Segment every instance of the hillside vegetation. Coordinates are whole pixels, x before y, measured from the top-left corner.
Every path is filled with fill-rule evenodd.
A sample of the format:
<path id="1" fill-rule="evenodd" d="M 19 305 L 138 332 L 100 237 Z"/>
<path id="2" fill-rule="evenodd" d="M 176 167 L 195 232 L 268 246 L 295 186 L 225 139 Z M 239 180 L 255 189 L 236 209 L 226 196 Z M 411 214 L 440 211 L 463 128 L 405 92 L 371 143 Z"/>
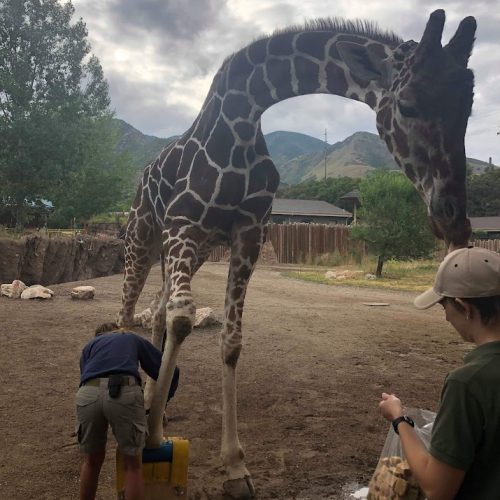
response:
<path id="1" fill-rule="evenodd" d="M 340 177 L 363 178 L 371 171 L 379 168 L 398 169 L 384 142 L 377 135 L 367 132 L 357 132 L 343 140 L 333 144 L 327 144 L 322 140 L 300 133 L 284 131 L 277 131 L 265 135 L 268 149 L 279 172 L 283 185 L 294 185 L 305 181 L 322 180 L 325 176 L 325 151 L 326 153 L 326 176 L 336 178 Z M 157 156 L 165 146 L 178 137 L 160 138 L 142 133 L 123 120 L 115 119 L 113 121 L 119 135 L 118 148 L 119 152 L 127 152 L 131 157 L 139 178 L 145 166 Z M 474 173 L 481 173 L 488 167 L 488 163 L 478 160 L 469 158 L 468 161 Z"/>

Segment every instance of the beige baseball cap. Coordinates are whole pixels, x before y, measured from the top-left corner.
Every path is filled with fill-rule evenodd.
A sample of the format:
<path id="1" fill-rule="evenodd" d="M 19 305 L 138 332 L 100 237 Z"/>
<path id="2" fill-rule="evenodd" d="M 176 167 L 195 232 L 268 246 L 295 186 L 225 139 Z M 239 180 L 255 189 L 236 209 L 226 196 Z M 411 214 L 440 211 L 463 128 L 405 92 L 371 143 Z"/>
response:
<path id="1" fill-rule="evenodd" d="M 444 297 L 463 298 L 474 298 L 495 296 L 500 295 L 500 254 L 480 247 L 471 247 L 469 248 L 462 248 L 449 253 L 439 266 L 433 287 L 416 297 L 413 304 L 419 309 L 427 309 L 441 301 Z"/>

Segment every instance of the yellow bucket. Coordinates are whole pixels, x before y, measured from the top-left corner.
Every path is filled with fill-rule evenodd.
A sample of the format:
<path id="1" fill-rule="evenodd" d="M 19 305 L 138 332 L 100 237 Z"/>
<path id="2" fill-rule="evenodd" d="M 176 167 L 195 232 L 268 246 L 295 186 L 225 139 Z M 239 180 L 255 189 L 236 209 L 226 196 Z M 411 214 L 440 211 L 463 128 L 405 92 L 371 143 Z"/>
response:
<path id="1" fill-rule="evenodd" d="M 189 441 L 178 437 L 167 437 L 158 448 L 144 449 L 142 453 L 145 500 L 166 500 L 187 498 L 187 487 L 189 452 Z M 116 487 L 118 500 L 124 500 L 124 466 L 121 452 L 117 448 L 116 457 Z"/>

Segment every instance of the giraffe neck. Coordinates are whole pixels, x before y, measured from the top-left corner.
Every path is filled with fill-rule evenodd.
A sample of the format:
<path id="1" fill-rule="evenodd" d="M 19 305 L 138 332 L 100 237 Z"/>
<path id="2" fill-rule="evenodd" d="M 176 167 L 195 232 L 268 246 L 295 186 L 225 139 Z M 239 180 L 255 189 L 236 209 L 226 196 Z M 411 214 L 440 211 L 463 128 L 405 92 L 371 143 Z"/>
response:
<path id="1" fill-rule="evenodd" d="M 292 97 L 309 94 L 333 94 L 364 102 L 374 109 L 383 95 L 383 90 L 374 82 L 364 81 L 352 74 L 338 49 L 339 41 L 369 47 L 374 58 L 385 59 L 392 53 L 394 46 L 362 35 L 327 31 L 304 31 L 292 33 L 282 33 L 255 42 L 236 53 L 226 60 L 215 77 L 204 105 L 197 121 L 199 126 L 207 118 L 211 126 L 215 115 L 224 114 L 227 123 L 237 129 L 255 129 L 263 112 L 276 103 Z"/>

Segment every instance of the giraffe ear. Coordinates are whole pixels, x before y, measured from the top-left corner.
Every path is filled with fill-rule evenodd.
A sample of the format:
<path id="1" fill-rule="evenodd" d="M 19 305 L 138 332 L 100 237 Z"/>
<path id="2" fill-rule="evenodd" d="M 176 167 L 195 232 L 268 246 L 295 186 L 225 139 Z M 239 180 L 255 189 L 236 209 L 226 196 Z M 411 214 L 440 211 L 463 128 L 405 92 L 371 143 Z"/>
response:
<path id="1" fill-rule="evenodd" d="M 378 81 L 381 85 L 386 86 L 388 71 L 387 59 L 383 59 L 378 55 L 369 50 L 367 47 L 351 42 L 341 42 L 336 43 L 336 47 L 340 55 L 342 60 L 347 66 L 353 75 L 366 82 L 373 81 Z"/>
<path id="2" fill-rule="evenodd" d="M 467 67 L 468 61 L 471 54 L 475 38 L 475 33 L 477 25 L 474 17 L 470 16 L 461 21 L 456 33 L 444 49 L 447 52 L 453 57 L 458 64 L 465 68 Z"/>

